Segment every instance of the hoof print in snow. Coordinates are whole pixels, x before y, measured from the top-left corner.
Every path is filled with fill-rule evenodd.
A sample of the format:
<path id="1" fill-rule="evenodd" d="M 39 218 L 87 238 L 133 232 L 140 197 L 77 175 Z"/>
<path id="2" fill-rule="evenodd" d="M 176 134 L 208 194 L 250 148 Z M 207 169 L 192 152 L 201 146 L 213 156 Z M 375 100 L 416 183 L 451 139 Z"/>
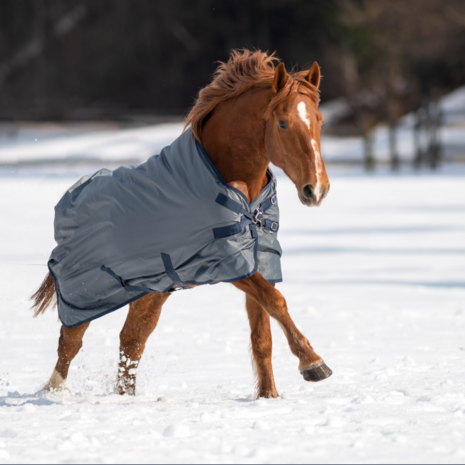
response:
<path id="1" fill-rule="evenodd" d="M 315 363 L 305 368 L 300 371 L 304 379 L 311 382 L 317 382 L 326 379 L 332 375 L 332 371 L 322 360 Z"/>

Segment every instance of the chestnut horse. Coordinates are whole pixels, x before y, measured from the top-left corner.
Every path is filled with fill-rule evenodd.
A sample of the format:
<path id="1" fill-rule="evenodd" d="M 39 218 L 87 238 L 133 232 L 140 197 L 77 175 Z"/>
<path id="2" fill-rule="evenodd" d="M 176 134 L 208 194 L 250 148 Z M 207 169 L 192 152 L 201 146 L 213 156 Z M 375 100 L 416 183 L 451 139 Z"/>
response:
<path id="1" fill-rule="evenodd" d="M 315 62 L 309 70 L 288 74 L 283 63 L 271 54 L 246 51 L 233 51 L 228 63 L 220 63 L 212 82 L 200 92 L 197 100 L 186 121 L 225 181 L 243 191 L 250 203 L 268 182 L 266 171 L 270 162 L 281 168 L 296 186 L 300 201 L 307 206 L 319 206 L 329 190 L 329 182 L 320 152 L 320 130 L 323 118 L 318 110 L 320 74 L 319 65 Z M 257 272 L 252 276 L 232 284 L 246 294 L 246 307 L 251 330 L 252 359 L 257 382 L 257 397 L 278 397 L 272 367 L 272 343 L 270 327 L 270 316 L 277 320 L 284 332 L 292 352 L 299 360 L 299 370 L 306 381 L 318 381 L 329 377 L 332 373 L 291 319 L 284 296 Z M 117 390 L 120 394 L 135 394 L 137 368 L 148 338 L 157 325 L 163 305 L 170 294 L 151 293 L 130 304 L 127 318 L 120 335 L 120 356 Z M 61 326 L 58 350 L 58 360 L 51 378 L 44 389 L 64 390 L 70 364 L 82 346 L 82 339 L 90 322 L 71 329 Z M 49 274 L 33 297 L 35 316 L 42 312 L 55 300 L 55 282 Z"/>

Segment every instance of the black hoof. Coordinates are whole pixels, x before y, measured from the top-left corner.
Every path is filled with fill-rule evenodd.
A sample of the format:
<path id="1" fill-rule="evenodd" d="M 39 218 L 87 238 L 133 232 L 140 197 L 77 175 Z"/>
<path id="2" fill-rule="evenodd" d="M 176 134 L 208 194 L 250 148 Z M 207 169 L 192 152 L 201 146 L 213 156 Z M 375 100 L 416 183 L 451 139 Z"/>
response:
<path id="1" fill-rule="evenodd" d="M 326 379 L 332 375 L 332 370 L 325 364 L 323 360 L 315 363 L 305 368 L 300 371 L 304 379 L 311 382 L 317 382 Z"/>

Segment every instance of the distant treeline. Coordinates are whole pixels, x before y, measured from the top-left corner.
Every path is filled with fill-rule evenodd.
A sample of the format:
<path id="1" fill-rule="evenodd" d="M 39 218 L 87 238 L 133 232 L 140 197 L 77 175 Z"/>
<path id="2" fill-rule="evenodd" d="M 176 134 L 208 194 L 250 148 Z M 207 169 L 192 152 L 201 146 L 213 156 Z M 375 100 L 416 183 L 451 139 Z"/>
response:
<path id="1" fill-rule="evenodd" d="M 394 119 L 433 90 L 440 93 L 465 83 L 465 1 L 458 0 L 259 0 L 0 0 L 0 119 L 81 119 L 118 118 L 130 114 L 151 114 L 182 115 L 186 113 L 199 89 L 209 82 L 218 60 L 227 60 L 231 48 L 245 48 L 275 51 L 289 69 L 296 65 L 302 68 L 317 60 L 323 71 L 322 100 L 344 96 L 351 102 L 359 125 L 368 127 L 381 119 Z"/>

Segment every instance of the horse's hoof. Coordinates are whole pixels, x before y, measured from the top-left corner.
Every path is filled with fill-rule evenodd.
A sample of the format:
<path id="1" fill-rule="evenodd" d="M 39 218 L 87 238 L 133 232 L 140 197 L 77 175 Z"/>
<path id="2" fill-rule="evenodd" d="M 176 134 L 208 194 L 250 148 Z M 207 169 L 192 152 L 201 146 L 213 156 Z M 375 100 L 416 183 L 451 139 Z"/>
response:
<path id="1" fill-rule="evenodd" d="M 332 375 L 332 370 L 325 364 L 323 360 L 322 360 L 300 370 L 300 372 L 305 380 L 312 382 L 317 382 L 326 379 Z"/>
<path id="2" fill-rule="evenodd" d="M 120 379 L 115 387 L 114 393 L 120 395 L 124 395 L 135 396 L 135 386 L 127 383 Z"/>
<path id="3" fill-rule="evenodd" d="M 130 388 L 126 388 L 124 389 L 120 387 L 117 387 L 114 392 L 115 392 L 115 394 L 123 396 L 123 395 L 134 396 L 135 396 L 135 390 Z"/>
<path id="4" fill-rule="evenodd" d="M 50 379 L 46 385 L 42 388 L 42 390 L 51 391 L 61 392 L 66 390 L 66 380 L 62 378 L 62 377 L 55 369 Z"/>

